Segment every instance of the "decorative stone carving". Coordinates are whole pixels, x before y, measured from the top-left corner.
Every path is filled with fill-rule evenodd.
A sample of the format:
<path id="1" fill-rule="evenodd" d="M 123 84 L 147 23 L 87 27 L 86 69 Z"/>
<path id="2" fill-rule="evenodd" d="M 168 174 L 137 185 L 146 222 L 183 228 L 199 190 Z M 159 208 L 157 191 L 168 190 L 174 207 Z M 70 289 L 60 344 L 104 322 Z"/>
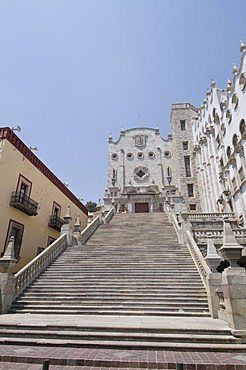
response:
<path id="1" fill-rule="evenodd" d="M 142 147 L 146 145 L 146 142 L 148 135 L 137 135 L 133 137 L 135 141 L 135 146 L 138 147 Z"/>
<path id="2" fill-rule="evenodd" d="M 217 272 L 216 268 L 219 264 L 221 260 L 221 258 L 217 253 L 212 237 L 212 233 L 210 232 L 208 233 L 207 234 L 207 255 L 205 258 L 205 260 L 210 268 L 212 272 Z"/>
<path id="3" fill-rule="evenodd" d="M 230 267 L 238 267 L 237 262 L 241 256 L 243 248 L 236 240 L 230 224 L 229 218 L 226 215 L 223 220 L 224 225 L 223 232 L 223 244 L 219 251 L 220 251 L 223 258 L 224 259 L 229 261 L 230 263 Z"/>

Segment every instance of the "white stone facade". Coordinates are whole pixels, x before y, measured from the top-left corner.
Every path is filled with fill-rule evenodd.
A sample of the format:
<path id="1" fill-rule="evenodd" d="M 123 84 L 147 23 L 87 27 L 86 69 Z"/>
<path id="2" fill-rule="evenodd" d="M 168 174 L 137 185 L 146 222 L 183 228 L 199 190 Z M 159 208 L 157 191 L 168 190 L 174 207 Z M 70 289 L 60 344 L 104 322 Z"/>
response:
<path id="1" fill-rule="evenodd" d="M 197 184 L 195 180 L 196 172 L 194 168 L 194 161 L 192 157 L 193 149 L 193 141 L 191 123 L 191 118 L 194 113 L 197 113 L 197 109 L 188 103 L 182 104 L 174 104 L 172 108 L 172 115 L 171 119 L 173 131 L 173 135 L 170 134 L 166 140 L 161 137 L 158 127 L 154 128 L 156 129 L 143 127 L 126 130 L 121 130 L 119 138 L 115 143 L 110 135 L 109 139 L 108 162 L 108 176 L 104 199 L 105 207 L 106 212 L 113 204 L 117 211 L 140 212 L 159 212 L 164 210 L 165 203 L 169 202 L 175 203 L 176 212 L 187 211 L 191 203 L 195 210 L 199 208 Z M 194 186 L 191 197 L 188 194 L 188 184 Z M 185 158 L 189 160 L 188 167 L 189 174 L 186 173 L 185 162 Z M 179 148 L 183 147 L 185 142 L 185 148 L 180 151 Z M 180 128 L 183 123 L 184 127 Z"/>
<path id="2" fill-rule="evenodd" d="M 199 111 L 198 116 L 193 118 L 193 131 L 196 157 L 196 161 L 200 190 L 203 195 L 201 205 L 203 212 L 217 212 L 221 211 L 234 212 L 242 225 L 246 222 L 246 185 L 245 176 L 246 172 L 245 159 L 245 149 L 246 129 L 245 125 L 246 109 L 246 46 L 241 44 L 240 52 L 242 53 L 239 67 L 233 66 L 233 77 L 232 82 L 228 80 L 226 89 L 222 90 L 218 89 L 213 80 L 211 84 L 211 90 L 207 91 L 206 97 Z"/>
<path id="3" fill-rule="evenodd" d="M 199 109 L 188 103 L 178 103 L 172 104 L 171 117 L 171 126 L 172 132 L 165 141 L 161 136 L 158 128 L 134 128 L 126 131 L 122 129 L 119 140 L 115 142 L 109 137 L 108 177 L 104 200 L 106 211 L 113 203 L 118 211 L 136 212 L 136 203 L 148 203 L 148 211 L 154 212 L 163 210 L 166 203 L 174 203 L 176 214 L 182 211 L 199 212 L 234 212 L 242 226 L 246 223 L 246 165 L 245 161 L 246 139 L 246 46 L 241 42 L 241 58 L 239 67 L 233 66 L 233 77 L 232 82 L 228 80 L 225 90 L 218 89 L 213 80 L 204 100 Z"/>

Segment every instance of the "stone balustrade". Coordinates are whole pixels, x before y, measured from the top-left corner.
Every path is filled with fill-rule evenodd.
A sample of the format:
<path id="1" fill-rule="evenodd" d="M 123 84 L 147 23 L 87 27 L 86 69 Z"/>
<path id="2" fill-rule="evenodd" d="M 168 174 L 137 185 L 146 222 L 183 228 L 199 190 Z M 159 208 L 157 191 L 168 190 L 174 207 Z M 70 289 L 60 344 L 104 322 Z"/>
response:
<path id="1" fill-rule="evenodd" d="M 223 230 L 214 229 L 200 230 L 194 230 L 193 228 L 193 232 L 194 238 L 199 245 L 202 244 L 206 244 L 207 238 L 207 236 L 211 233 L 215 244 L 220 245 L 224 244 L 223 243 Z M 239 228 L 235 229 L 232 229 L 233 233 L 234 233 L 235 237 L 239 244 L 246 245 L 246 229 L 241 229 L 243 228 L 237 229 Z"/>
<path id="2" fill-rule="evenodd" d="M 115 209 L 112 207 L 111 209 L 107 214 L 104 219 L 104 223 L 107 224 L 109 223 L 113 216 L 115 212 Z"/>
<path id="3" fill-rule="evenodd" d="M 42 271 L 63 251 L 67 246 L 67 238 L 65 234 L 63 234 L 54 242 L 19 271 L 14 275 L 16 280 L 14 292 L 14 300 Z"/>
<path id="4" fill-rule="evenodd" d="M 100 225 L 101 224 L 100 215 L 99 215 L 81 232 L 81 243 L 84 244 L 96 230 Z"/>
<path id="5" fill-rule="evenodd" d="M 189 221 L 196 220 L 202 220 L 202 221 L 206 220 L 210 221 L 211 220 L 215 221 L 216 220 L 223 220 L 224 217 L 227 216 L 230 218 L 234 218 L 236 214 L 232 213 L 225 213 L 221 212 L 223 213 L 181 213 L 181 215 L 184 220 L 188 219 Z"/>
<path id="6" fill-rule="evenodd" d="M 182 244 L 183 242 L 183 235 L 181 227 L 180 227 L 177 219 L 175 215 L 173 215 L 175 214 L 171 215 L 171 222 L 172 222 L 176 233 L 178 237 L 179 243 Z"/>
<path id="7" fill-rule="evenodd" d="M 201 277 L 205 287 L 206 287 L 206 280 L 207 278 L 211 273 L 210 269 L 205 261 L 203 256 L 194 239 L 190 231 L 186 231 L 186 237 L 187 245 L 189 249 L 194 261 L 197 268 Z"/>

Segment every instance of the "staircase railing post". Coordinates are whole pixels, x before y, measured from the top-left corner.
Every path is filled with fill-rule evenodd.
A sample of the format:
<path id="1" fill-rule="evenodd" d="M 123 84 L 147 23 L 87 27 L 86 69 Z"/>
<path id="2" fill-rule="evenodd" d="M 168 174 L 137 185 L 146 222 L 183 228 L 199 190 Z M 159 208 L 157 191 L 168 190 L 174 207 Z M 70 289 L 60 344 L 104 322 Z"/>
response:
<path id="1" fill-rule="evenodd" d="M 82 243 L 81 228 L 80 215 L 78 215 L 75 222 L 74 227 L 73 237 L 77 240 L 77 244 L 79 245 L 83 244 Z"/>
<path id="2" fill-rule="evenodd" d="M 185 213 L 182 213 L 181 216 L 182 220 L 181 221 L 181 237 L 184 244 L 187 242 L 187 231 L 191 232 L 191 228 L 192 229 L 190 221 L 188 220 L 189 214 Z"/>
<path id="3" fill-rule="evenodd" d="M 222 286 L 227 322 L 232 329 L 232 333 L 236 336 L 240 336 L 245 344 L 246 342 L 246 276 L 245 269 L 238 266 L 237 262 L 241 256 L 243 247 L 237 243 L 228 218 L 224 219 L 223 244 L 220 249 L 223 259 L 230 262 L 230 266 L 222 272 Z"/>
<path id="4" fill-rule="evenodd" d="M 8 245 L 4 254 L 2 258 L 0 258 L 0 265 L 3 269 L 3 271 L 0 275 L 0 283 L 1 305 L 1 313 L 7 313 L 8 311 L 11 307 L 13 301 L 16 281 L 15 277 L 9 270 L 16 264 L 17 260 L 15 257 L 14 240 L 15 242 L 14 236 L 11 236 Z"/>
<path id="5" fill-rule="evenodd" d="M 206 286 L 208 301 L 209 308 L 212 318 L 218 318 L 218 313 L 220 309 L 220 305 L 219 298 L 217 292 L 218 288 L 220 288 L 221 284 L 221 275 L 216 269 L 220 263 L 221 259 L 216 250 L 212 237 L 212 233 L 207 233 L 207 256 L 204 258 L 212 272 L 206 276 Z"/>
<path id="6" fill-rule="evenodd" d="M 71 225 L 70 226 L 70 222 L 72 219 L 71 214 L 70 205 L 68 205 L 66 213 L 64 217 L 64 224 L 62 225 L 60 235 L 66 234 L 67 238 L 68 247 L 69 246 L 73 245 L 72 244 L 73 231 Z"/>

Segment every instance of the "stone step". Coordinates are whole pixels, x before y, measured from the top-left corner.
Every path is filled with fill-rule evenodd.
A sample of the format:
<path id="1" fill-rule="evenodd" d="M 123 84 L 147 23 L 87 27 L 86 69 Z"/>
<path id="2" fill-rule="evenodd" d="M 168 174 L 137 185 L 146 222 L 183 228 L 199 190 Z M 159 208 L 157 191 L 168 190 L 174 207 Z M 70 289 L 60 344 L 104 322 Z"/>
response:
<path id="1" fill-rule="evenodd" d="M 83 305 L 83 307 L 87 307 L 89 305 L 96 305 L 100 304 L 104 305 L 116 306 L 120 305 L 125 307 L 128 306 L 136 306 L 136 305 L 148 307 L 152 306 L 161 307 L 177 307 L 182 306 L 182 308 L 187 307 L 192 307 L 207 308 L 207 299 L 196 299 L 195 303 L 193 299 L 180 299 L 180 298 L 173 303 L 173 299 L 157 299 L 150 302 L 150 300 L 136 299 L 129 298 L 129 299 L 119 297 L 114 299 L 101 297 L 99 298 L 92 298 L 82 299 L 75 296 L 65 297 L 61 297 L 59 296 L 51 299 L 45 296 L 40 299 L 23 296 L 14 301 L 14 305 L 18 305 L 20 301 L 22 305 L 23 304 L 27 304 L 54 305 L 60 304 L 65 305 L 71 304 L 72 305 Z"/>
<path id="2" fill-rule="evenodd" d="M 117 308 L 102 308 L 104 307 L 86 309 L 88 308 L 82 308 L 78 309 L 77 307 L 73 309 L 64 307 L 62 310 L 48 309 L 43 307 L 29 308 L 16 308 L 12 307 L 8 313 L 40 314 L 71 315 L 110 315 L 115 316 L 119 315 L 130 316 L 161 316 L 194 317 L 210 317 L 210 312 L 198 311 L 200 310 L 195 311 L 169 310 L 171 311 L 165 310 L 142 310 L 144 309 L 136 310 L 137 309 L 131 310 L 124 310 Z"/>
<path id="3" fill-rule="evenodd" d="M 82 311 L 86 310 L 103 310 L 112 308 L 115 310 L 124 311 L 122 310 L 135 311 L 143 311 L 147 312 L 152 311 L 168 312 L 173 310 L 177 312 L 181 310 L 187 312 L 199 312 L 197 311 L 205 312 L 209 311 L 206 304 L 195 302 L 194 306 L 190 303 L 191 304 L 179 304 L 179 302 L 164 304 L 156 304 L 156 303 L 152 305 L 148 302 L 139 304 L 139 303 L 133 304 L 135 303 L 123 303 L 119 304 L 115 303 L 111 304 L 107 304 L 104 302 L 98 305 L 95 302 L 90 305 L 89 303 L 83 303 L 83 306 L 79 301 L 77 305 L 72 302 L 62 302 L 59 306 L 58 302 L 48 301 L 44 302 L 40 301 L 35 304 L 28 302 L 14 302 L 11 309 L 22 309 L 22 308 L 31 310 L 46 309 L 48 313 L 50 310 L 61 311 L 68 309 L 84 312 Z"/>
<path id="4" fill-rule="evenodd" d="M 185 342 L 196 343 L 226 343 L 241 344 L 241 339 L 233 337 L 231 334 L 207 333 L 164 333 L 133 332 L 111 331 L 98 331 L 93 328 L 93 331 L 84 329 L 83 331 L 77 330 L 51 330 L 47 329 L 47 330 L 28 328 L 22 329 L 6 328 L 2 327 L 1 330 L 1 339 L 8 337 L 9 338 L 25 338 L 23 337 L 42 339 L 48 338 L 49 339 L 60 339 L 72 341 L 76 340 L 77 342 L 86 340 L 93 341 L 103 341 L 107 340 L 114 341 L 136 341 L 140 342 L 144 341 L 155 342 L 168 342 L 172 341 L 174 343 L 180 342 L 185 343 Z"/>
<path id="5" fill-rule="evenodd" d="M 155 343 L 147 341 L 123 341 L 119 340 L 115 341 L 106 340 L 102 341 L 88 340 L 69 340 L 69 342 L 65 339 L 50 339 L 46 338 L 44 339 L 26 338 L 21 340 L 17 338 L 6 337 L 0 339 L 0 344 L 11 345 L 10 344 L 28 346 L 39 345 L 52 346 L 92 348 L 111 348 L 125 350 L 147 350 L 177 351 L 192 352 L 233 352 L 241 352 L 245 353 L 245 345 L 236 343 L 233 344 L 233 349 L 231 343 L 209 343 L 179 342 L 179 343 L 170 341 L 164 342 L 155 342 Z M 105 362 L 101 359 L 98 363 L 98 368 L 101 368 L 101 364 Z M 127 358 L 127 364 L 125 365 L 128 369 L 129 360 Z M 154 362 L 151 368 L 155 368 L 155 364 Z M 95 364 L 95 359 L 92 363 Z M 113 368 L 109 365 L 111 370 Z M 135 365 L 136 361 L 132 364 Z"/>
<path id="6" fill-rule="evenodd" d="M 106 289 L 110 290 L 118 291 L 122 289 L 125 291 L 126 289 L 145 291 L 151 291 L 155 290 L 156 291 L 167 292 L 175 289 L 175 291 L 178 289 L 182 291 L 195 291 L 204 292 L 204 288 L 201 283 L 193 284 L 190 287 L 187 283 L 179 284 L 173 284 L 168 286 L 165 284 L 156 283 L 148 284 L 140 283 L 142 284 L 137 284 L 126 282 L 128 283 L 117 282 L 117 284 L 113 283 L 109 285 L 104 283 L 96 282 L 91 283 L 85 281 L 81 283 L 79 282 L 72 282 L 72 284 L 68 284 L 65 286 L 61 281 L 58 283 L 54 283 L 47 281 L 47 284 L 41 279 L 31 285 L 30 290 L 34 287 L 38 289 L 52 290 L 57 289 L 70 289 L 75 290 L 75 288 L 78 290 L 85 290 L 89 289 L 93 290 Z"/>
<path id="7" fill-rule="evenodd" d="M 189 294 L 172 294 L 166 293 L 163 299 L 163 294 L 139 294 L 134 292 L 130 293 L 119 292 L 119 293 L 115 292 L 115 293 L 105 291 L 101 292 L 87 292 L 83 293 L 79 292 L 75 292 L 74 293 L 72 289 L 71 292 L 63 291 L 62 290 L 57 292 L 45 292 L 46 297 L 54 297 L 61 296 L 65 298 L 71 296 L 72 291 L 74 296 L 84 298 L 88 298 L 93 297 L 97 298 L 97 296 L 102 297 L 100 296 L 114 298 L 122 297 L 125 299 L 140 299 L 145 298 L 153 300 L 164 299 L 181 299 L 188 300 L 196 298 L 197 299 L 207 299 L 206 295 L 205 293 Z M 26 297 L 43 297 L 44 293 L 39 290 L 35 292 L 33 288 L 32 291 L 24 291 L 23 295 Z"/>

